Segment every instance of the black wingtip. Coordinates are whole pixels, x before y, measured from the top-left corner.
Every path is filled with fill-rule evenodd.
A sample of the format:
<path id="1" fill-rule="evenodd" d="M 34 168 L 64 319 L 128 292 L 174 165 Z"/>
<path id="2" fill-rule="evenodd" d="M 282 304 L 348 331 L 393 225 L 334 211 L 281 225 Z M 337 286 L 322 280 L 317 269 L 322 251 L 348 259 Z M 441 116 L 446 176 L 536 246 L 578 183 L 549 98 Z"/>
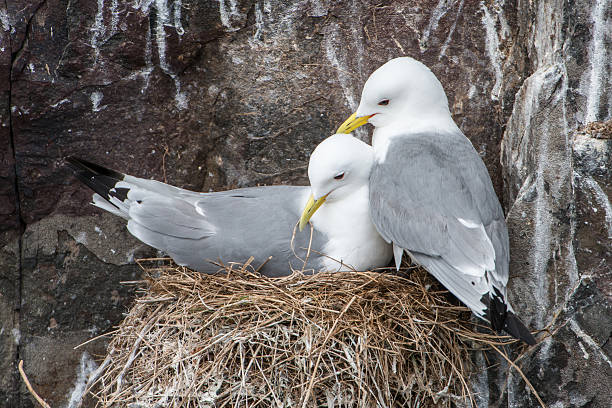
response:
<path id="1" fill-rule="evenodd" d="M 99 195 L 103 197 L 110 202 L 111 196 L 115 197 L 124 202 L 127 198 L 128 188 L 119 188 L 115 187 L 118 182 L 124 180 L 125 175 L 115 171 L 85 160 L 71 156 L 65 159 L 66 163 L 72 168 L 77 179 L 87 186 Z"/>
<path id="2" fill-rule="evenodd" d="M 511 311 L 507 311 L 507 305 L 503 296 L 497 288 L 493 288 L 495 292 L 486 294 L 482 297 L 481 301 L 486 305 L 485 314 L 490 322 L 493 329 L 498 332 L 504 331 L 513 337 L 522 341 L 529 345 L 534 345 L 538 342 L 521 320 Z"/>
<path id="3" fill-rule="evenodd" d="M 112 178 L 118 180 L 123 180 L 126 176 L 123 174 L 118 172 L 88 161 L 83 159 L 71 156 L 64 159 L 72 168 L 76 170 L 80 170 L 90 172 L 96 175 L 101 175 Z"/>
<path id="4" fill-rule="evenodd" d="M 534 345 L 538 343 L 535 338 L 521 320 L 512 312 L 508 310 L 506 317 L 503 328 L 507 333 L 516 338 L 524 342 L 529 345 Z"/>
<path id="5" fill-rule="evenodd" d="M 75 157 L 71 156 L 66 158 L 65 157 L 65 161 L 72 170 L 77 171 L 83 171 L 88 170 L 87 166 L 79 159 Z"/>
<path id="6" fill-rule="evenodd" d="M 488 296 L 484 295 L 488 298 L 487 307 L 487 315 L 492 326 L 494 330 L 499 331 L 503 329 L 505 322 L 507 314 L 507 306 L 505 302 L 504 298 L 502 294 L 498 288 L 493 287 L 493 293 L 489 292 Z"/>

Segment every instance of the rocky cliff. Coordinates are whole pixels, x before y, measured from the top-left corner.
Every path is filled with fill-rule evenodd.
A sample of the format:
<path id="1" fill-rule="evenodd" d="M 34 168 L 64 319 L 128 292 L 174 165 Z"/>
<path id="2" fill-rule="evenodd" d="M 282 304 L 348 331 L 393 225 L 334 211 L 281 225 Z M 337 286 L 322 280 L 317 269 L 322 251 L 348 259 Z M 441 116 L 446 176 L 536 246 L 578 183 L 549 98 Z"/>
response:
<path id="1" fill-rule="evenodd" d="M 96 367 L 93 357 L 104 352 L 105 339 L 74 349 L 80 342 L 113 329 L 132 299 L 134 289 L 119 282 L 138 279 L 140 272 L 132 260 L 154 253 L 129 235 L 120 220 L 89 207 L 90 194 L 62 167 L 65 156 L 76 155 L 137 176 L 154 178 L 199 191 L 275 183 L 305 184 L 308 153 L 356 108 L 363 82 L 374 69 L 392 57 L 410 55 L 429 65 L 446 88 L 454 118 L 484 159 L 507 213 L 512 245 L 511 289 L 514 306 L 531 328 L 547 328 L 552 335 L 517 361 L 549 407 L 607 407 L 612 405 L 612 346 L 609 340 L 612 328 L 612 208 L 610 202 L 612 157 L 612 4 L 611 0 L 575 1 L 552 0 L 507 2 L 452 0 L 415 1 L 299 0 L 135 0 L 7 0 L 0 4 L 0 149 L 0 406 L 29 407 L 34 405 L 17 376 L 16 363 L 21 358 L 34 385 L 52 406 L 76 406 L 87 374 Z M 503 361 L 474 378 L 480 406 L 537 406 L 520 376 Z M 475 355 L 476 361 L 484 367 L 485 356 Z M 367 128 L 358 135 L 367 140 Z"/>

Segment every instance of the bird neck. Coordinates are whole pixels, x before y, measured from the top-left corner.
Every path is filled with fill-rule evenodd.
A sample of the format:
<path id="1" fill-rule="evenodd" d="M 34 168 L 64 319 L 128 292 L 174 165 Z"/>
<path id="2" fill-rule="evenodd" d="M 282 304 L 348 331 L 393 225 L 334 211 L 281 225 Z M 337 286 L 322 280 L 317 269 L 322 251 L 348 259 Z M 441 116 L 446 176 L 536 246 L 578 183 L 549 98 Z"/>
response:
<path id="1" fill-rule="evenodd" d="M 312 218 L 313 226 L 323 232 L 329 237 L 346 234 L 350 235 L 354 229 L 356 224 L 361 224 L 361 220 L 367 220 L 371 225 L 369 214 L 369 189 L 367 184 L 336 200 L 327 202 L 319 208 Z"/>
<path id="2" fill-rule="evenodd" d="M 399 119 L 384 126 L 376 127 L 373 133 L 372 140 L 372 145 L 375 155 L 375 160 L 378 162 L 384 161 L 390 143 L 392 139 L 402 137 L 411 137 L 411 135 L 426 133 L 445 133 L 454 134 L 458 132 L 461 133 L 459 129 L 449 113 L 439 112 L 435 114 L 428 114 L 420 115 L 408 114 Z"/>
<path id="3" fill-rule="evenodd" d="M 346 270 L 365 270 L 373 266 L 385 265 L 391 258 L 391 247 L 380 236 L 371 220 L 369 209 L 369 187 L 366 185 L 341 199 L 330 202 L 326 202 L 312 218 L 313 226 L 326 235 L 327 241 L 323 249 L 324 257 L 324 269 L 329 271 Z"/>

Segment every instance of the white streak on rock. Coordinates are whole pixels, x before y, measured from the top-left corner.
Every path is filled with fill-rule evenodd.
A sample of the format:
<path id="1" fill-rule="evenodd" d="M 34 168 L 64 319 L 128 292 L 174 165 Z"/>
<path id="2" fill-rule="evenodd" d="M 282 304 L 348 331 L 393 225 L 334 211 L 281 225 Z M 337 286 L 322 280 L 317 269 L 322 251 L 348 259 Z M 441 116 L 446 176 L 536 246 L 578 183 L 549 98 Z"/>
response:
<path id="1" fill-rule="evenodd" d="M 325 36 L 325 50 L 327 59 L 336 72 L 348 106 L 353 111 L 357 110 L 358 105 L 356 97 L 350 85 L 351 83 L 348 73 L 349 71 L 346 64 L 341 64 L 338 58 L 336 46 L 341 43 L 338 40 L 338 28 L 334 25 L 327 36 Z"/>
<path id="2" fill-rule="evenodd" d="M 99 39 L 106 33 L 106 28 L 103 23 L 104 0 L 97 0 L 97 7 L 96 14 L 94 19 L 94 23 L 91 29 L 92 33 L 91 40 L 90 40 L 92 48 L 94 49 L 94 65 L 97 64 L 100 52 L 99 47 Z"/>
<path id="3" fill-rule="evenodd" d="M 607 92 L 608 96 L 608 102 L 607 100 L 608 108 L 607 118 L 612 118 L 612 92 Z M 610 61 L 609 70 L 609 72 L 612 72 L 612 61 Z"/>
<path id="4" fill-rule="evenodd" d="M 174 0 L 173 6 L 174 8 L 174 27 L 178 35 L 181 36 L 185 33 L 183 26 L 182 28 L 181 16 L 182 0 Z"/>
<path id="5" fill-rule="evenodd" d="M 144 13 L 148 15 L 151 4 L 155 1 L 153 0 L 142 0 L 139 2 L 136 0 L 132 8 L 139 9 Z"/>
<path id="6" fill-rule="evenodd" d="M 311 0 L 310 3 L 312 4 L 312 8 L 310 14 L 309 12 L 309 16 L 314 17 L 322 17 L 326 15 L 327 15 L 327 10 L 326 6 L 322 4 L 319 0 Z M 353 2 L 354 6 L 355 2 Z M 354 14 L 357 15 L 359 14 Z"/>
<path id="7" fill-rule="evenodd" d="M 593 8 L 591 17 L 593 25 L 592 31 L 593 35 L 589 52 L 590 56 L 589 88 L 587 95 L 587 103 L 585 121 L 586 123 L 598 120 L 598 114 L 600 101 L 602 90 L 602 83 L 605 79 L 605 69 L 608 62 L 607 51 L 604 42 L 606 23 L 605 12 L 608 6 L 612 3 L 608 0 L 598 0 Z"/>
<path id="8" fill-rule="evenodd" d="M 559 305 L 563 297 L 563 304 L 567 299 L 567 292 L 558 292 L 558 278 L 548 272 L 548 263 L 555 251 L 561 251 L 563 245 L 568 252 L 565 268 L 570 285 L 579 278 L 571 240 L 559 242 L 553 214 L 555 208 L 563 198 L 560 191 L 567 182 L 572 180 L 570 146 L 565 97 L 567 93 L 567 75 L 564 65 L 549 65 L 542 68 L 533 75 L 534 81 L 532 97 L 536 98 L 534 106 L 535 111 L 540 111 L 540 100 L 547 100 L 546 110 L 551 106 L 559 106 L 561 113 L 560 117 L 538 123 L 537 131 L 541 136 L 537 138 L 537 156 L 535 213 L 533 262 L 535 266 L 534 275 L 542 278 L 538 279 L 536 298 L 544 300 L 542 304 L 543 308 L 539 310 L 539 323 L 543 325 L 548 315 L 551 295 L 554 296 L 554 305 Z M 559 136 L 564 137 L 565 148 L 559 152 L 555 147 L 549 147 L 549 142 L 554 142 Z M 569 235 L 573 237 L 575 230 L 575 223 L 570 223 Z M 554 278 L 554 290 L 551 294 L 549 278 Z M 546 190 L 549 182 L 550 193 Z M 557 178 L 553 178 L 552 173 L 556 173 Z M 532 113 L 524 112 L 532 117 Z M 550 91 L 554 92 L 547 96 Z M 566 199 L 572 200 L 571 196 Z"/>
<path id="9" fill-rule="evenodd" d="M 0 21 L 2 25 L 4 31 L 9 31 L 11 27 L 8 12 L 7 10 L 3 8 L 4 9 L 0 9 Z"/>
<path id="10" fill-rule="evenodd" d="M 468 98 L 471 99 L 475 96 L 477 95 L 477 89 L 475 85 L 473 84 L 471 84 L 469 89 L 468 92 Z"/>
<path id="11" fill-rule="evenodd" d="M 601 358 L 605 362 L 612 368 L 612 361 L 608 357 L 605 352 L 603 352 L 601 348 L 594 339 L 581 329 L 577 322 L 573 319 L 569 321 L 569 326 L 574 333 L 583 341 L 593 349 Z"/>
<path id="12" fill-rule="evenodd" d="M 295 38 L 296 26 L 295 21 L 297 17 L 306 6 L 308 4 L 308 0 L 300 0 L 302 1 L 297 1 L 290 6 L 285 8 L 280 16 L 278 20 L 277 29 L 279 30 L 279 34 L 283 35 L 283 41 L 285 41 L 289 38 Z M 269 14 L 274 14 L 270 10 Z M 264 10 L 265 12 L 265 5 Z"/>
<path id="13" fill-rule="evenodd" d="M 424 30 L 420 39 L 419 44 L 422 53 L 429 47 L 427 43 L 431 33 L 437 29 L 440 20 L 450 9 L 456 1 L 450 0 L 439 0 L 438 3 L 432 12 L 428 25 Z"/>
<path id="14" fill-rule="evenodd" d="M 475 352 L 474 361 L 477 368 L 473 377 L 472 381 L 470 381 L 470 385 L 474 394 L 477 408 L 487 408 L 490 406 L 489 401 L 489 379 L 487 367 L 487 361 L 485 360 L 483 352 Z"/>
<path id="15" fill-rule="evenodd" d="M 152 60 L 152 35 L 150 25 L 147 23 L 147 31 L 145 37 L 145 60 L 146 66 L 143 70 L 134 71 L 129 77 L 129 79 L 143 78 L 144 82 L 140 92 L 143 94 L 148 88 L 150 81 L 150 75 L 154 68 Z M 134 9 L 140 9 L 143 13 L 148 14 L 150 6 L 154 0 L 144 0 L 139 3 L 137 1 L 133 6 Z"/>
<path id="16" fill-rule="evenodd" d="M 118 2 L 118 0 L 111 0 L 110 12 L 111 18 L 111 23 L 109 37 L 113 36 L 117 31 L 118 23 L 119 19 Z"/>
<path id="17" fill-rule="evenodd" d="M 240 27 L 234 27 L 231 21 L 233 17 L 242 17 L 242 13 L 238 9 L 236 0 L 228 0 L 229 6 L 229 10 L 226 4 L 226 0 L 219 0 L 219 8 L 220 18 L 221 22 L 226 29 L 230 32 L 236 31 L 240 29 Z"/>
<path id="18" fill-rule="evenodd" d="M 267 70 L 278 70 L 278 64 L 281 58 L 278 55 L 279 43 L 283 46 L 290 46 L 297 51 L 297 42 L 289 40 L 295 38 L 295 32 L 296 28 L 295 19 L 301 14 L 303 9 L 308 5 L 308 0 L 302 0 L 291 3 L 275 3 L 273 6 L 269 0 L 266 0 L 255 3 L 255 32 L 252 38 L 248 38 L 248 42 L 251 47 L 259 50 L 267 49 L 268 51 L 263 58 L 264 65 Z M 265 41 L 261 41 L 265 37 Z"/>
<path id="19" fill-rule="evenodd" d="M 175 97 L 175 103 L 178 109 L 180 110 L 187 109 L 188 107 L 188 102 L 187 97 L 185 93 L 181 91 L 181 85 L 178 76 L 175 75 L 172 77 L 175 83 L 176 90 Z"/>
<path id="20" fill-rule="evenodd" d="M 607 225 L 608 234 L 608 238 L 612 239 L 612 206 L 607 195 L 603 190 L 599 184 L 593 178 L 589 176 L 583 176 L 582 179 L 585 183 L 592 191 L 597 202 L 605 211 L 605 218 Z"/>
<path id="21" fill-rule="evenodd" d="M 583 354 L 583 358 L 586 360 L 588 360 L 590 357 L 589 353 L 586 350 L 582 342 L 578 341 L 579 348 L 580 348 Z"/>
<path id="22" fill-rule="evenodd" d="M 519 123 L 511 121 L 510 132 L 520 131 L 521 134 L 505 135 L 515 140 L 516 145 L 511 148 L 512 158 L 510 162 L 523 182 L 515 202 L 529 202 L 528 206 L 532 208 L 534 220 L 533 231 L 533 246 L 529 257 L 533 266 L 533 276 L 537 277 L 532 282 L 533 297 L 538 304 L 535 310 L 537 314 L 536 319 L 539 325 L 544 326 L 550 310 L 550 275 L 547 271 L 552 248 L 560 245 L 552 241 L 553 223 L 551 196 L 556 196 L 564 181 L 552 183 L 549 174 L 559 168 L 559 180 L 563 180 L 572 167 L 567 163 L 569 159 L 560 155 L 549 147 L 550 135 L 567 131 L 559 129 L 558 122 L 540 121 L 534 113 L 540 111 L 540 100 L 551 100 L 551 105 L 565 104 L 555 100 L 561 95 L 565 95 L 566 80 L 563 67 L 557 65 L 545 66 L 537 71 L 525 81 L 517 96 L 512 115 Z M 527 164 L 535 155 L 538 168 L 533 170 L 533 174 L 526 174 Z M 560 80 L 564 82 L 562 88 L 555 91 L 555 86 Z M 549 196 L 547 189 L 552 190 Z M 551 91 L 556 93 L 548 95 Z"/>
<path id="23" fill-rule="evenodd" d="M 181 85 L 180 80 L 176 74 L 172 72 L 166 57 L 166 26 L 174 27 L 179 36 L 185 33 L 181 23 L 181 10 L 182 4 L 181 0 L 175 0 L 173 4 L 173 24 L 170 24 L 170 11 L 168 5 L 167 0 L 143 0 L 139 2 L 137 0 L 132 7 L 148 15 L 151 5 L 155 3 L 156 12 L 155 37 L 159 59 L 159 66 L 165 74 L 171 77 L 175 85 L 175 104 L 178 109 L 182 110 L 188 108 L 188 102 L 186 94 L 181 91 Z M 146 68 L 135 72 L 130 75 L 130 79 L 141 77 L 145 80 L 141 93 L 145 92 L 149 85 L 150 75 L 154 68 L 152 57 L 152 33 L 149 27 L 146 34 L 145 53 Z"/>
<path id="24" fill-rule="evenodd" d="M 86 232 L 82 231 L 75 236 L 74 237 L 75 241 L 80 244 L 85 245 L 87 245 L 87 236 Z"/>
<path id="25" fill-rule="evenodd" d="M 15 345 L 19 345 L 20 344 L 21 336 L 20 330 L 16 328 L 13 328 L 11 331 Z"/>
<path id="26" fill-rule="evenodd" d="M 464 0 L 460 0 L 460 2 L 455 19 L 450 29 L 446 39 L 442 47 L 441 48 L 440 54 L 438 59 L 440 59 L 445 55 L 448 48 L 453 35 L 456 28 L 457 22 L 461 14 L 464 3 Z"/>
<path id="27" fill-rule="evenodd" d="M 482 22 L 484 26 L 486 34 L 485 41 L 485 47 L 492 66 L 495 72 L 495 82 L 491 91 L 491 100 L 499 100 L 502 83 L 502 71 L 501 54 L 499 50 L 499 40 L 495 26 L 495 22 L 492 17 L 487 7 L 486 7 L 482 1 L 481 6 L 483 13 Z"/>
<path id="28" fill-rule="evenodd" d="M 70 100 L 66 98 L 63 99 L 59 101 L 54 104 L 50 105 L 52 108 L 56 108 L 61 105 L 65 103 L 71 102 L 70 101 Z"/>
<path id="29" fill-rule="evenodd" d="M 562 23 L 564 18 L 558 14 L 562 11 L 553 7 L 547 2 L 536 2 L 537 8 L 535 28 L 529 33 L 535 54 L 537 67 L 541 68 L 556 63 L 563 46 L 561 42 L 564 37 L 562 33 Z"/>
<path id="30" fill-rule="evenodd" d="M 167 0 L 155 0 L 156 14 L 155 36 L 158 50 L 159 62 L 160 68 L 167 74 L 170 70 L 169 65 L 166 59 L 166 38 L 165 27 L 169 20 L 169 11 L 167 5 Z"/>
<path id="31" fill-rule="evenodd" d="M 90 41 L 92 47 L 94 51 L 94 66 L 98 64 L 100 53 L 100 45 L 102 44 L 112 37 L 117 31 L 119 21 L 118 0 L 111 0 L 108 12 L 110 15 L 110 27 L 105 27 L 104 20 L 105 0 L 97 0 L 97 8 L 93 24 L 90 30 L 92 33 Z"/>
<path id="32" fill-rule="evenodd" d="M 168 75 L 173 79 L 175 86 L 175 101 L 176 107 L 180 110 L 186 109 L 188 106 L 188 102 L 185 94 L 181 90 L 180 80 L 176 74 L 172 72 L 166 58 L 166 36 L 165 27 L 169 22 L 169 10 L 167 4 L 167 0 L 155 0 L 155 6 L 157 11 L 156 16 L 155 36 L 157 45 L 159 60 L 159 65 L 163 72 Z"/>
<path id="33" fill-rule="evenodd" d="M 534 63 L 536 70 L 523 84 L 516 96 L 513 112 L 504 137 L 503 152 L 510 146 L 511 159 L 505 152 L 505 161 L 516 177 L 515 184 L 523 184 L 515 204 L 529 211 L 534 223 L 524 227 L 531 230 L 529 258 L 531 279 L 525 283 L 529 285 L 531 310 L 535 313 L 535 326 L 545 327 L 555 309 L 562 308 L 569 296 L 568 290 L 579 278 L 572 238 L 575 234 L 575 222 L 571 220 L 569 226 L 560 224 L 554 213 L 568 209 L 570 220 L 574 214 L 570 203 L 575 201 L 573 189 L 573 167 L 570 138 L 573 114 L 568 114 L 568 75 L 565 63 L 558 57 L 563 49 L 562 20 L 557 10 L 546 5 L 538 5 L 537 19 L 530 32 L 533 45 L 531 59 Z M 539 359 L 546 362 L 549 358 L 550 345 L 545 342 L 538 353 Z M 564 273 L 555 273 L 561 269 Z"/>
<path id="34" fill-rule="evenodd" d="M 85 393 L 88 379 L 91 374 L 96 370 L 98 366 L 88 353 L 84 352 L 81 357 L 80 364 L 77 370 L 77 377 L 74 386 L 71 391 L 70 397 L 66 408 L 76 408 L 81 406 L 81 401 Z"/>
<path id="35" fill-rule="evenodd" d="M 141 90 L 142 94 L 148 87 L 150 80 L 150 75 L 153 71 L 154 67 L 152 60 L 152 38 L 151 27 L 147 23 L 147 28 L 145 48 L 145 57 L 146 67 L 143 71 L 143 77 L 145 82 Z"/>
<path id="36" fill-rule="evenodd" d="M 352 43 L 356 48 L 357 52 L 356 57 L 358 73 L 360 77 L 364 70 L 363 65 L 364 60 L 363 56 L 365 52 L 364 51 L 364 44 L 362 38 L 363 24 L 357 19 L 351 19 L 351 29 Z M 360 11 L 361 4 L 362 4 L 360 0 L 353 0 L 351 7 L 351 15 L 359 15 Z"/>
<path id="37" fill-rule="evenodd" d="M 351 71 L 346 62 L 348 58 L 345 50 L 339 59 L 338 51 L 342 52 L 343 48 L 336 48 L 342 43 L 338 38 L 338 27 L 334 26 L 325 34 L 325 48 L 327 60 L 335 70 L 341 87 L 348 106 L 351 111 L 355 111 L 358 106 L 358 101 L 357 96 L 352 86 Z M 350 58 L 358 61 L 358 68 L 362 73 L 361 63 L 363 52 L 363 46 L 354 29 L 353 32 L 353 40 L 357 49 L 357 55 Z M 365 141 L 369 139 L 368 134 L 366 129 L 360 128 L 353 132 L 354 136 Z"/>
<path id="38" fill-rule="evenodd" d="M 500 38 L 504 40 L 510 37 L 511 32 L 507 21 L 503 12 L 503 7 L 504 1 L 502 1 L 500 7 L 499 12 L 498 10 L 497 15 L 501 30 L 500 29 L 499 35 L 500 33 Z"/>
<path id="39" fill-rule="evenodd" d="M 103 94 L 98 91 L 96 91 L 91 94 L 90 98 L 92 103 L 92 110 L 93 112 L 97 112 L 103 109 L 104 107 L 101 108 L 100 105 L 99 105 L 103 98 Z"/>
<path id="40" fill-rule="evenodd" d="M 261 41 L 264 28 L 264 17 L 261 2 L 260 4 L 259 2 L 255 4 L 255 24 L 256 30 L 253 36 L 253 40 L 256 41 Z"/>

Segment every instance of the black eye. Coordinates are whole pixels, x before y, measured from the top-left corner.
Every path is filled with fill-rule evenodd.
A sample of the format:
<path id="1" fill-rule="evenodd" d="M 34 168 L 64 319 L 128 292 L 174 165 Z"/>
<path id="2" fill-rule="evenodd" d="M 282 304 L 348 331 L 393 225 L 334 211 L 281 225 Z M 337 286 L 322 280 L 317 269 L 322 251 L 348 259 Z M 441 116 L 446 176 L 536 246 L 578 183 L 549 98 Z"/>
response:
<path id="1" fill-rule="evenodd" d="M 341 173 L 335 176 L 334 177 L 335 180 L 342 180 L 344 177 L 345 173 L 343 173 L 345 172 Z"/>
<path id="2" fill-rule="evenodd" d="M 381 100 L 378 104 L 378 105 L 383 106 L 385 106 L 389 104 L 389 100 L 388 99 L 385 99 Z"/>

